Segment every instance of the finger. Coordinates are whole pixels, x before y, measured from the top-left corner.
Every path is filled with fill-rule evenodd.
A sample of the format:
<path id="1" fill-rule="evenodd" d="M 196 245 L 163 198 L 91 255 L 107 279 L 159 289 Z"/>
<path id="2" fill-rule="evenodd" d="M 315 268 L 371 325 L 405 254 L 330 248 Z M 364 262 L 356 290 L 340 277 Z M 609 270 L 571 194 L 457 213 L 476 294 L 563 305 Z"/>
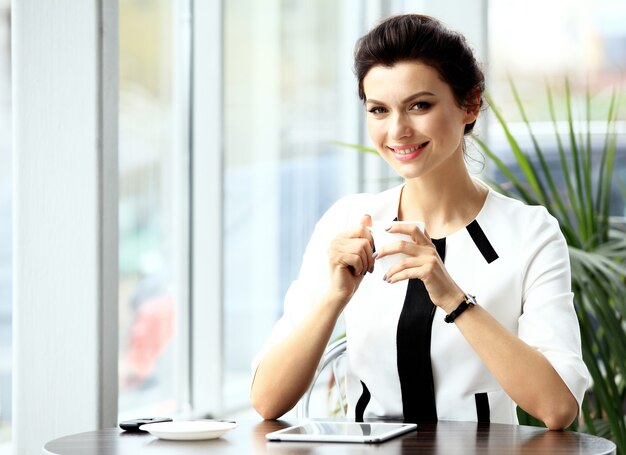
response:
<path id="1" fill-rule="evenodd" d="M 331 249 L 334 253 L 335 263 L 353 267 L 356 275 L 363 275 L 368 271 L 372 271 L 374 260 L 372 256 L 372 248 L 368 239 L 337 239 L 332 245 Z"/>
<path id="2" fill-rule="evenodd" d="M 431 255 L 434 247 L 432 243 L 428 244 L 418 244 L 412 241 L 400 240 L 399 241 L 388 244 L 378 250 L 377 249 L 376 259 L 377 259 L 399 253 L 408 255 L 414 258 L 418 258 L 424 255 Z"/>
<path id="3" fill-rule="evenodd" d="M 432 243 L 432 240 L 429 234 L 428 233 L 426 228 L 424 228 L 424 235 L 427 239 L 428 241 Z"/>
<path id="4" fill-rule="evenodd" d="M 361 225 L 365 228 L 366 232 L 365 238 L 369 241 L 369 248 L 367 249 L 368 269 L 369 272 L 372 273 L 374 269 L 375 263 L 375 259 L 373 255 L 374 251 L 374 240 L 371 232 L 369 228 L 373 226 L 372 218 L 368 213 L 362 217 L 361 221 Z"/>
<path id="5" fill-rule="evenodd" d="M 347 268 L 356 276 L 364 275 L 367 271 L 366 264 L 360 254 L 352 253 L 346 253 L 339 259 L 339 263 Z"/>
<path id="6" fill-rule="evenodd" d="M 373 223 L 372 224 L 372 219 L 370 215 L 369 214 L 365 214 L 362 218 L 360 224 L 365 227 L 371 227 Z"/>
<path id="7" fill-rule="evenodd" d="M 439 258 L 438 254 L 432 248 L 422 247 L 423 253 L 414 257 L 406 258 L 400 260 L 389 268 L 386 275 L 385 280 L 389 282 L 396 282 L 404 279 L 415 278 L 421 279 L 425 282 L 437 273 L 437 270 L 445 269 Z"/>
<path id="8" fill-rule="evenodd" d="M 364 270 L 362 274 L 365 275 L 368 271 L 372 273 L 374 266 L 373 250 L 372 243 L 366 239 L 363 239 L 361 244 L 358 245 L 358 249 L 354 251 L 356 255 L 357 253 L 362 261 L 364 266 Z"/>
<path id="9" fill-rule="evenodd" d="M 369 240 L 373 246 L 373 238 L 369 229 L 368 228 L 367 224 L 363 224 L 368 222 L 371 227 L 371 219 L 368 214 L 362 218 L 361 222 L 358 227 L 348 230 L 342 232 L 337 235 L 337 237 L 346 239 L 353 238 L 364 238 Z M 365 220 L 368 216 L 369 221 Z"/>
<path id="10" fill-rule="evenodd" d="M 405 234 L 410 236 L 416 243 L 421 244 L 431 243 L 430 239 L 425 236 L 423 231 L 420 228 L 418 224 L 410 223 L 396 223 L 391 225 L 390 229 L 388 229 L 388 232 L 395 233 L 400 233 Z"/>
<path id="11" fill-rule="evenodd" d="M 384 278 L 386 282 L 391 284 L 396 283 L 400 281 L 411 279 L 420 278 L 418 275 L 418 268 L 414 267 L 410 268 L 406 268 L 395 271 L 393 269 L 389 269 Z"/>
<path id="12" fill-rule="evenodd" d="M 413 269 L 420 267 L 423 263 L 422 257 L 418 256 L 412 256 L 408 257 L 402 258 L 396 261 L 387 269 L 386 274 L 387 276 L 391 276 L 396 274 L 404 270 Z"/>
<path id="13" fill-rule="evenodd" d="M 370 243 L 371 246 L 374 247 L 374 242 L 373 237 L 369 228 L 370 227 L 372 227 L 373 223 L 371 216 L 369 214 L 365 214 L 362 218 L 360 223 L 363 228 L 365 229 L 364 234 L 365 234 L 364 238 L 367 238 Z"/>
<path id="14" fill-rule="evenodd" d="M 360 238 L 365 238 L 366 234 L 364 232 L 368 230 L 364 227 L 359 225 L 359 227 L 341 232 L 336 236 L 339 238 L 345 239 Z"/>

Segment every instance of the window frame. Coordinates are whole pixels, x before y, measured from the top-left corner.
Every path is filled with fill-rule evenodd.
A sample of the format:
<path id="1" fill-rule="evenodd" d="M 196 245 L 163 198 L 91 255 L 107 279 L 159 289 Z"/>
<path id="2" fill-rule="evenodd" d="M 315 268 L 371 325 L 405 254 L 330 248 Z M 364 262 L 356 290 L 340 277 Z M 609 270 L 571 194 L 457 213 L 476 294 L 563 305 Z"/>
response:
<path id="1" fill-rule="evenodd" d="M 117 302 L 118 260 L 117 190 L 118 48 L 118 9 L 116 1 L 88 0 L 78 3 L 66 0 L 42 8 L 38 0 L 25 0 L 12 3 L 13 197 L 13 391 L 13 450 L 17 453 L 37 453 L 46 441 L 61 435 L 116 425 L 118 384 Z"/>

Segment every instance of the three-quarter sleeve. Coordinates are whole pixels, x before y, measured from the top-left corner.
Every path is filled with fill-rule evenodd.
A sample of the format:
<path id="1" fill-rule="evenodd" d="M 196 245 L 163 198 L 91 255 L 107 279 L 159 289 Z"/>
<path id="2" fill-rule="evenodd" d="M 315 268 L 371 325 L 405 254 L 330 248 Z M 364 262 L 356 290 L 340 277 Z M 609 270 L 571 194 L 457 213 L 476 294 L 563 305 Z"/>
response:
<path id="1" fill-rule="evenodd" d="M 571 273 L 568 247 L 557 222 L 544 208 L 538 208 L 535 212 L 536 219 L 530 220 L 527 225 L 532 227 L 525 237 L 523 248 L 524 253 L 523 275 L 522 313 L 519 319 L 519 337 L 545 356 L 573 394 L 580 407 L 586 390 L 589 384 L 589 373 L 582 359 L 580 329 L 573 302 L 574 296 L 571 291 Z"/>
<path id="2" fill-rule="evenodd" d="M 349 200 L 345 198 L 336 202 L 320 219 L 317 223 L 303 255 L 301 267 L 298 276 L 290 285 L 285 296 L 283 314 L 274 326 L 262 348 L 252 360 L 251 367 L 253 377 L 260 362 L 270 349 L 288 336 L 322 298 L 329 286 L 329 277 L 327 253 L 331 241 L 342 231 L 347 228 L 349 209 Z"/>

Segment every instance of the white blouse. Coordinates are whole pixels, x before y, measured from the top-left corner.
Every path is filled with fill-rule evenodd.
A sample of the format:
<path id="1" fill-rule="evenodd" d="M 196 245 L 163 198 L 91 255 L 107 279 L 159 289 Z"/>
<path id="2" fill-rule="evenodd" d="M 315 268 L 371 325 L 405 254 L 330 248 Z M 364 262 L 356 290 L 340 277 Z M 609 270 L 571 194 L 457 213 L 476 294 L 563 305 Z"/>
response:
<path id="1" fill-rule="evenodd" d="M 414 420 L 432 420 L 420 414 L 431 400 L 435 419 L 517 423 L 515 405 L 477 355 L 454 324 L 444 323 L 444 311 L 433 305 L 431 319 L 409 314 L 418 306 L 407 294 L 409 280 L 391 284 L 384 281 L 382 268 L 376 266 L 373 274 L 367 274 L 343 313 L 346 328 L 348 360 L 347 385 L 348 415 L 354 418 L 392 418 Z M 580 330 L 573 305 L 568 248 L 556 221 L 544 207 L 527 205 L 490 190 L 483 207 L 470 225 L 436 242 L 449 274 L 464 291 L 475 296 L 478 303 L 511 332 L 546 356 L 580 405 L 589 382 L 589 375 L 581 354 Z M 371 215 L 373 220 L 389 221 L 396 220 L 402 186 L 377 194 L 361 194 L 345 197 L 333 205 L 318 222 L 305 252 L 299 276 L 291 285 L 285 297 L 284 313 L 252 364 L 253 373 L 267 351 L 290 333 L 319 301 L 329 286 L 327 248 L 338 233 L 356 227 L 365 213 Z"/>

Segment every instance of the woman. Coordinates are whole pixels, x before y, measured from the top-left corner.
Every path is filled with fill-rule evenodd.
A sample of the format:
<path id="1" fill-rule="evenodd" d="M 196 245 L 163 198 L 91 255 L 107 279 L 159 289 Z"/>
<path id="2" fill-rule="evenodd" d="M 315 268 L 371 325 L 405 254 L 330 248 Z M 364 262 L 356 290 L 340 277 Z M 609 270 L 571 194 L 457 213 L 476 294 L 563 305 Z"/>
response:
<path id="1" fill-rule="evenodd" d="M 278 418 L 295 405 L 308 387 L 339 315 L 344 314 L 349 356 L 347 383 L 350 416 L 358 420 L 369 417 L 403 419 L 407 421 L 465 420 L 516 423 L 516 404 L 552 429 L 567 428 L 575 419 L 588 383 L 588 373 L 581 358 L 580 335 L 571 293 L 568 250 L 556 220 L 542 207 L 528 206 L 494 192 L 469 174 L 464 161 L 464 136 L 471 133 L 482 105 L 484 77 L 464 38 L 428 16 L 404 15 L 387 19 L 359 40 L 354 56 L 360 97 L 365 103 L 369 136 L 382 158 L 405 180 L 403 185 L 376 195 L 353 195 L 340 200 L 319 221 L 303 258 L 301 272 L 286 294 L 285 312 L 256 361 L 251 396 L 254 407 L 266 419 Z M 374 220 L 424 221 L 424 232 L 412 224 L 395 224 L 388 231 L 410 235 L 412 240 L 376 247 L 368 227 Z M 410 256 L 383 273 L 376 260 L 397 253 Z"/>

